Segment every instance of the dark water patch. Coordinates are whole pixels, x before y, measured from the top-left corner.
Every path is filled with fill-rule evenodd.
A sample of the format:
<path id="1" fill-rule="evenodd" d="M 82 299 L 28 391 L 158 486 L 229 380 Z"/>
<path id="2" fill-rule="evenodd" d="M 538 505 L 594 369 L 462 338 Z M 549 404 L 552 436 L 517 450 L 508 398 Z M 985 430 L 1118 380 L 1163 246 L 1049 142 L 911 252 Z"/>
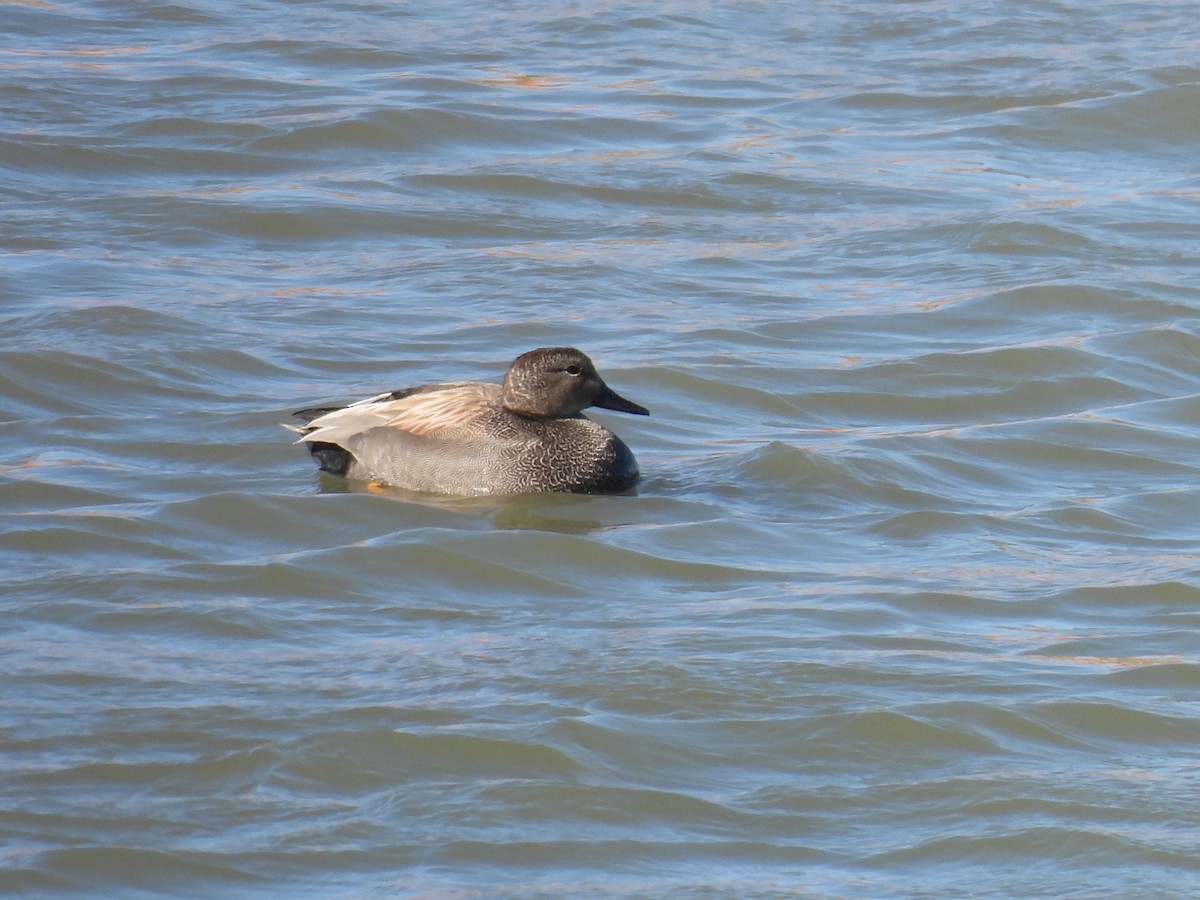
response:
<path id="1" fill-rule="evenodd" d="M 37 773 L 29 772 L 20 776 L 23 780 L 53 791 L 76 788 L 81 784 L 103 784 L 105 793 L 115 795 L 136 791 L 164 797 L 175 796 L 190 785 L 203 784 L 212 797 L 230 796 L 260 786 L 279 765 L 283 755 L 278 750 L 264 747 L 241 748 L 231 751 L 192 756 L 180 748 L 202 741 L 203 734 L 165 734 L 139 729 L 135 735 L 122 737 L 112 734 L 88 736 L 90 747 L 97 751 L 106 744 L 113 757 L 101 762 L 77 762 Z M 130 742 L 128 749 L 112 746 Z M 177 759 L 161 759 L 166 755 L 176 755 Z M 68 821 L 63 823 L 73 828 L 80 827 Z"/>
<path id="2" fill-rule="evenodd" d="M 309 640 L 317 640 L 324 619 L 346 617 L 369 629 L 379 616 L 398 621 L 489 619 L 496 614 L 491 603 L 479 603 L 479 592 L 471 590 L 473 567 L 465 571 L 461 581 L 412 568 L 404 554 L 398 554 L 394 562 L 387 556 L 374 558 L 372 568 L 381 573 L 373 581 L 353 576 L 365 566 L 358 554 L 318 551 L 286 560 L 212 563 L 191 563 L 163 574 L 139 572 L 125 576 L 130 596 L 146 598 L 162 594 L 180 599 L 209 597 L 216 590 L 234 605 L 257 602 L 277 611 L 276 625 L 285 626 L 285 616 L 292 616 L 292 625 Z M 535 579 L 525 581 L 510 573 L 497 587 L 508 584 L 518 597 L 547 592 L 554 596 L 570 591 L 557 583 Z M 439 554 L 433 553 L 429 561 L 435 569 Z M 373 611 L 366 619 L 362 618 L 364 608 Z M 280 597 L 292 598 L 280 606 Z"/>
<path id="3" fill-rule="evenodd" d="M 287 134 L 259 139 L 249 148 L 257 152 L 301 152 L 309 154 L 343 150 L 414 153 L 442 149 L 458 154 L 470 146 L 486 148 L 493 153 L 511 152 L 519 149 L 538 148 L 544 152 L 577 147 L 578 143 L 653 146 L 681 138 L 679 129 L 666 120 L 596 116 L 581 116 L 574 121 L 560 117 L 537 117 L 520 107 L 497 107 L 459 101 L 453 108 L 414 108 L 377 111 L 330 124 L 306 125 L 295 128 Z"/>
<path id="4" fill-rule="evenodd" d="M 129 599 L 117 608 L 97 609 L 84 618 L 76 620 L 76 624 L 91 632 L 186 635 L 189 640 L 248 641 L 282 637 L 293 632 L 274 610 L 255 610 L 253 599 L 231 598 L 227 600 L 201 602 L 193 598 L 184 603 L 172 593 L 164 592 L 158 599 L 148 598 L 139 602 Z"/>
<path id="5" fill-rule="evenodd" d="M 1200 411 L 1200 394 L 1191 394 L 1187 396 L 1150 400 L 1109 412 L 1115 418 L 1152 428 L 1161 441 L 1163 435 L 1180 436 L 1189 441 L 1192 439 L 1193 429 L 1190 423 L 1195 420 L 1196 413 Z"/>
<path id="6" fill-rule="evenodd" d="M 1177 322 L 1156 327 L 1101 335 L 1088 340 L 1088 348 L 1094 352 L 1105 354 L 1118 363 L 1122 379 L 1132 382 L 1136 380 L 1154 384 L 1157 389 L 1191 393 L 1200 376 L 1200 336 L 1183 329 Z"/>
<path id="7" fill-rule="evenodd" d="M 1020 883 L 1019 873 L 1029 867 L 1049 863 L 1060 866 L 1070 862 L 1073 866 L 1106 865 L 1115 859 L 1140 858 L 1150 862 L 1161 854 L 1148 853 L 1140 842 L 1135 839 L 1106 831 L 1083 831 L 1062 827 L 1045 826 L 1025 829 L 1019 828 L 992 835 L 938 837 L 904 849 L 881 854 L 873 859 L 873 863 L 883 865 L 942 865 L 966 858 L 978 863 L 1004 863 L 1006 877 Z"/>
<path id="8" fill-rule="evenodd" d="M 0 354 L 0 373 L 7 380 L 4 401 L 13 407 L 6 415 L 13 421 L 32 419 L 45 420 L 49 415 L 90 417 L 88 432 L 107 430 L 122 419 L 149 418 L 148 414 L 165 396 L 184 401 L 208 400 L 210 396 L 185 384 L 169 384 L 149 379 L 141 366 L 56 349 L 40 353 Z"/>
<path id="9" fill-rule="evenodd" d="M 770 377 L 757 372 L 743 374 L 740 366 L 731 365 L 707 370 L 697 365 L 685 370 L 663 366 L 648 371 L 639 380 L 664 397 L 664 408 L 673 411 L 664 424 L 665 428 L 678 427 L 677 422 L 685 420 L 696 430 L 704 430 L 711 441 L 720 442 L 737 433 L 748 424 L 766 419 L 799 423 L 805 419 L 804 409 L 800 404 L 778 392 L 778 384 L 772 385 Z"/>
<path id="10" fill-rule="evenodd" d="M 537 502 L 505 504 L 498 509 L 491 521 L 497 529 L 538 530 L 583 535 L 617 529 L 627 526 L 646 528 L 652 526 L 669 526 L 684 522 L 708 521 L 720 517 L 724 507 L 705 500 L 663 495 L 645 481 L 647 496 L 625 502 L 595 502 L 590 500 L 539 498 Z"/>
<path id="11" fill-rule="evenodd" d="M 1145 393 L 1116 378 L 1091 375 L 1057 375 L 1053 378 L 1034 381 L 1015 374 L 1006 378 L 942 373 L 932 377 L 908 376 L 912 384 L 926 383 L 923 394 L 899 396 L 888 390 L 872 390 L 870 384 L 877 376 L 871 373 L 864 376 L 847 378 L 848 383 L 859 382 L 858 389 L 831 392 L 813 391 L 804 397 L 804 406 L 824 422 L 839 422 L 846 426 L 855 426 L 898 423 L 903 424 L 962 425 L 1060 415 L 1133 403 L 1148 399 Z"/>
<path id="12" fill-rule="evenodd" d="M 931 760 L 951 757 L 990 755 L 998 752 L 1000 747 L 984 735 L 974 735 L 895 711 L 869 711 L 844 715 L 815 717 L 811 725 L 813 739 L 827 746 L 836 745 L 845 757 L 851 759 L 887 758 L 891 766 L 903 766 L 907 764 L 926 764 Z"/>
<path id="13" fill-rule="evenodd" d="M 646 573 L 654 573 L 654 582 L 687 590 L 689 585 L 743 584 L 748 581 L 776 581 L 780 574 L 767 567 L 729 561 L 710 561 L 688 554 L 677 559 L 629 545 L 622 546 L 606 545 L 584 537 L 559 534 L 542 534 L 533 539 L 514 533 L 496 533 L 469 542 L 470 552 L 475 559 L 507 560 L 510 564 L 581 589 L 601 578 L 612 588 L 621 580 L 628 580 L 629 584 L 642 583 Z M 468 546 L 454 542 L 464 550 Z"/>
<path id="14" fill-rule="evenodd" d="M 1120 475 L 1123 481 L 1131 476 L 1174 480 L 1187 477 L 1193 467 L 1170 459 L 1156 459 L 1132 448 L 1095 446 L 1092 436 L 1123 432 L 1121 426 L 1112 426 L 1099 422 L 1067 422 L 1050 420 L 1023 424 L 1007 429 L 1016 433 L 1009 435 L 982 430 L 973 431 L 960 438 L 957 445 L 961 453 L 980 459 L 987 456 L 1006 460 L 1008 466 L 1042 478 L 1056 477 L 1071 482 L 1080 482 L 1085 475 L 1093 478 Z"/>
<path id="15" fill-rule="evenodd" d="M 0 470 L 0 497 L 11 516 L 41 514 L 56 512 L 66 515 L 82 515 L 83 511 L 118 506 L 128 500 L 127 495 L 96 487 L 57 483 L 51 473 L 42 472 L 39 465 L 18 466 Z M 11 518 L 0 527 L 0 531 L 22 529 L 21 520 Z M 39 517 L 28 521 L 46 521 Z"/>
<path id="16" fill-rule="evenodd" d="M 210 896 L 212 891 L 239 891 L 254 885 L 261 889 L 263 878 L 251 870 L 241 868 L 224 854 L 199 851 L 172 851 L 134 846 L 100 845 L 46 851 L 38 858 L 36 873 L 30 873 L 36 883 L 52 885 L 55 890 L 76 891 L 94 895 L 96 890 L 124 892 L 131 889 L 153 893 L 166 892 L 195 897 Z"/>
<path id="17" fill-rule="evenodd" d="M 13 609 L 26 624 L 36 622 L 72 628 L 71 642 L 89 634 L 174 634 L 186 639 L 249 640 L 319 632 L 322 622 L 341 607 L 355 609 L 365 594 L 335 576 L 308 572 L 280 563 L 240 566 L 162 562 L 143 568 L 87 565 L 65 566 L 61 560 L 51 560 L 52 573 L 35 578 L 10 579 L 6 584 L 20 602 Z M 78 598 L 70 601 L 55 599 L 66 596 Z"/>
<path id="18" fill-rule="evenodd" d="M 562 719 L 554 725 L 547 736 L 558 746 L 562 747 L 593 777 L 619 778 L 622 784 L 656 785 L 659 789 L 680 790 L 710 789 L 721 783 L 730 770 L 711 740 L 721 725 L 698 722 L 670 722 L 660 719 L 653 735 L 644 733 L 636 718 L 606 712 L 583 719 Z"/>
<path id="19" fill-rule="evenodd" d="M 1168 662 L 1158 663 L 1147 661 L 1142 664 L 1117 669 L 1106 676 L 1108 680 L 1122 687 L 1129 686 L 1146 689 L 1169 690 L 1173 693 L 1178 692 L 1194 693 L 1200 685 L 1200 664 L 1193 662 Z"/>
<path id="20" fill-rule="evenodd" d="M 1103 245 L 1077 232 L 1031 222 L 1018 222 L 1006 221 L 988 224 L 978 229 L 972 237 L 969 248 L 974 252 L 996 254 L 1009 258 L 1013 256 L 1036 255 L 1061 255 L 1072 257 L 1085 252 L 1099 250 Z"/>
<path id="21" fill-rule="evenodd" d="M 874 526 L 873 531 L 894 540 L 928 540 L 939 535 L 947 534 L 960 536 L 966 533 L 987 534 L 991 535 L 1001 531 L 1001 522 L 994 517 L 950 512 L 925 511 L 911 512 L 894 515 Z"/>
<path id="22" fill-rule="evenodd" d="M 536 743 L 490 738 L 477 735 L 441 733 L 423 734 L 392 731 L 359 731 L 344 733 L 316 734 L 280 750 L 286 761 L 274 775 L 291 790 L 318 791 L 359 794 L 422 781 L 442 782 L 447 776 L 487 784 L 500 780 L 557 779 L 574 778 L 579 765 L 561 751 Z"/>
<path id="23" fill-rule="evenodd" d="M 680 578 L 688 570 L 695 574 L 687 588 L 681 587 L 677 601 L 721 593 L 720 583 L 735 591 L 732 582 L 740 579 L 744 588 L 753 590 L 762 598 L 772 598 L 786 592 L 792 580 L 808 580 L 811 572 L 819 572 L 830 562 L 814 563 L 806 555 L 818 546 L 835 545 L 835 539 L 811 538 L 805 547 L 805 556 L 798 556 L 797 540 L 805 540 L 803 531 L 792 522 L 794 510 L 811 506 L 806 498 L 783 497 L 778 499 L 775 520 L 760 523 L 739 521 L 739 512 L 746 504 L 762 502 L 743 497 L 730 503 L 721 515 L 704 521 L 664 526 L 646 530 L 627 530 L 613 537 L 613 542 L 634 551 L 673 561 L 671 568 L 664 570 L 664 575 Z M 697 553 L 697 546 L 707 549 Z"/>
<path id="24" fill-rule="evenodd" d="M 959 701 L 936 705 L 926 713 L 946 727 L 984 736 L 1009 752 L 1036 755 L 1093 750 L 1092 745 L 1081 736 L 1066 733 L 1020 710 L 990 702 L 968 703 Z M 914 793 L 926 793 L 928 785 L 912 788 Z M 1041 686 L 1031 685 L 1031 689 L 1041 690 Z"/>
<path id="25" fill-rule="evenodd" d="M 945 90 L 934 93 L 917 90 L 871 90 L 842 95 L 836 98 L 837 105 L 880 122 L 894 121 L 897 116 L 906 115 L 936 119 L 941 123 L 959 120 L 976 121 L 1004 111 L 1043 108 L 1054 108 L 1103 96 L 1095 90 L 1065 91 L 1049 91 L 1032 89 L 1027 93 L 1012 93 L 1010 83 L 997 91 L 997 85 L 981 84 L 976 92 Z M 961 65 L 945 66 L 960 80 L 965 74 Z M 989 66 L 981 67 L 991 76 L 1001 67 Z"/>
<path id="26" fill-rule="evenodd" d="M 352 85 L 359 74 L 370 78 L 396 77 L 396 73 L 404 73 L 413 81 L 421 81 L 420 88 L 428 89 L 426 82 L 434 79 L 421 78 L 413 70 L 420 66 L 421 56 L 410 49 L 384 41 L 357 44 L 353 42 L 323 42 L 306 39 L 287 39 L 280 36 L 250 40 L 224 40 L 207 48 L 214 56 L 226 58 L 234 66 L 253 69 L 260 68 L 278 78 L 285 65 L 298 74 L 315 69 L 338 73 L 337 82 Z M 469 93 L 472 86 L 469 79 L 451 79 L 447 77 L 444 82 L 453 88 L 453 93 Z M 398 20 L 408 16 L 403 10 L 394 10 Z M 371 29 L 367 21 L 363 21 L 364 33 Z"/>
<path id="27" fill-rule="evenodd" d="M 193 184 L 204 178 L 235 179 L 275 175 L 294 168 L 294 163 L 279 153 L 248 155 L 236 148 L 264 130 L 253 125 L 235 126 L 198 119 L 170 117 L 150 124 L 139 120 L 116 133 L 123 139 L 119 143 L 111 135 L 103 143 L 91 142 L 72 144 L 56 139 L 28 136 L 18 139 L 0 140 L 0 165 L 12 175 L 17 186 L 50 176 L 65 178 L 82 169 L 106 177 L 104 201 L 96 205 L 112 212 L 111 191 L 127 194 L 124 212 L 145 196 L 136 186 L 160 186 L 163 177 L 185 177 Z M 184 140 L 200 146 L 179 146 Z M 95 189 L 83 197 L 95 197 Z"/>
<path id="28" fill-rule="evenodd" d="M 994 820 L 1019 820 L 1026 814 L 1048 821 L 1059 818 L 1081 822 L 1088 822 L 1097 827 L 1107 823 L 1138 823 L 1149 817 L 1142 811 L 1130 806 L 1113 806 L 1081 802 L 1073 798 L 1070 790 L 1055 789 L 1049 784 L 1039 784 L 1040 781 L 1050 781 L 1053 773 L 1047 773 L 1041 778 L 1031 778 L 1027 789 L 1014 791 L 1015 796 L 983 800 L 972 804 L 973 811 Z M 1036 795 L 1033 790 L 1051 789 L 1047 795 Z M 914 793 L 926 793 L 927 787 L 915 789 Z M 947 799 L 951 799 L 951 791 L 946 791 Z"/>
<path id="29" fill-rule="evenodd" d="M 722 190 L 721 185 L 708 182 L 684 183 L 669 188 L 643 184 L 626 188 L 593 184 L 586 171 L 580 171 L 576 181 L 558 182 L 516 172 L 482 173 L 450 173 L 415 176 L 405 179 L 405 184 L 419 194 L 437 193 L 462 198 L 484 198 L 486 202 L 495 202 L 501 199 L 520 202 L 528 208 L 529 204 L 597 203 L 627 215 L 640 208 L 698 210 L 768 214 L 776 209 L 776 196 L 769 194 L 748 195 L 739 187 Z"/>
<path id="30" fill-rule="evenodd" d="M 1043 331 L 1058 335 L 1069 334 L 1087 335 L 1093 332 L 1098 324 L 1126 323 L 1153 326 L 1185 316 L 1187 307 L 1151 296 L 1139 295 L 1133 292 L 1084 284 L 1056 283 L 1013 288 L 968 301 L 952 308 L 977 316 L 979 326 L 997 325 L 1002 329 L 1023 326 L 1032 337 Z M 996 332 L 989 327 L 989 332 L 996 336 Z"/>
<path id="31" fill-rule="evenodd" d="M 216 198 L 196 198 L 183 204 L 176 214 L 191 228 L 225 238 L 248 238 L 285 244 L 359 241 L 371 235 L 388 234 L 394 237 L 431 238 L 448 236 L 452 233 L 474 233 L 477 238 L 497 238 L 514 233 L 512 223 L 497 223 L 480 214 L 445 212 L 427 219 L 414 217 L 405 210 L 380 204 L 349 206 L 340 199 L 320 191 L 305 190 L 288 195 L 261 198 L 258 204 L 251 206 Z"/>
<path id="32" fill-rule="evenodd" d="M 602 785 L 513 780 L 482 787 L 479 798 L 486 800 L 497 799 L 514 810 L 516 817 L 547 831 L 556 823 L 561 827 L 619 831 L 634 823 L 668 835 L 674 829 L 719 836 L 737 835 L 748 829 L 761 834 L 764 828 L 763 816 L 745 812 L 713 800 L 686 794 L 649 789 Z"/>
<path id="33" fill-rule="evenodd" d="M 1200 603 L 1200 587 L 1186 581 L 1147 582 L 1131 579 L 1127 582 L 1112 586 L 1087 586 L 1064 591 L 1055 595 L 1052 600 L 1055 606 L 1081 614 L 1093 613 L 1120 616 L 1134 616 L 1143 621 L 1153 621 L 1162 616 L 1164 622 L 1177 615 L 1188 615 L 1194 613 Z"/>
<path id="34" fill-rule="evenodd" d="M 811 447 L 795 447 L 775 440 L 762 448 L 734 457 L 741 478 L 770 493 L 777 504 L 792 498 L 798 515 L 822 519 L 866 515 L 878 523 L 879 516 L 934 514 L 929 523 L 939 520 L 949 524 L 962 515 L 961 526 L 971 529 L 971 521 L 986 529 L 987 516 L 1009 509 L 1008 493 L 1026 489 L 1019 472 L 957 452 L 954 442 L 943 436 L 887 437 L 870 430 L 864 434 L 815 435 Z"/>
<path id="35" fill-rule="evenodd" d="M 922 373 L 936 373 L 944 377 L 954 375 L 980 379 L 984 383 L 991 381 L 1007 383 L 1030 379 L 1058 380 L 1070 376 L 1092 375 L 1107 362 L 1099 354 L 1074 346 L 1035 345 L 995 347 L 960 353 L 937 353 L 918 356 L 906 363 L 878 366 L 884 379 L 901 373 L 890 371 L 908 365 Z"/>
<path id="36" fill-rule="evenodd" d="M 192 558 L 191 554 L 181 550 L 163 547 L 152 536 L 150 530 L 134 525 L 132 534 L 99 533 L 96 529 L 82 525 L 49 525 L 37 527 L 28 527 L 0 534 L 0 544 L 8 552 L 25 555 L 27 564 L 76 568 L 103 564 L 111 568 L 150 555 L 162 561 L 178 561 Z"/>
<path id="37" fill-rule="evenodd" d="M 977 594 L 967 594 L 943 591 L 915 591 L 910 593 L 891 595 L 886 600 L 895 608 L 908 611 L 915 621 L 942 620 L 948 627 L 955 621 L 990 620 L 998 616 L 1012 615 L 1018 618 L 1028 618 L 1034 611 L 1035 602 L 1004 596 L 1003 600 L 984 592 Z"/>
<path id="38" fill-rule="evenodd" d="M 409 534 L 399 541 L 393 538 L 376 539 L 361 545 L 311 551 L 292 557 L 289 564 L 304 569 L 336 574 L 347 577 L 354 573 L 359 581 L 365 578 L 382 587 L 395 583 L 396 573 L 403 573 L 403 581 L 396 584 L 396 590 L 404 595 L 462 599 L 468 607 L 482 603 L 486 609 L 502 597 L 509 599 L 552 596 L 566 599 L 578 595 L 576 586 L 555 576 L 554 565 L 541 565 L 541 549 L 536 564 L 521 552 L 514 556 L 505 552 L 495 555 L 482 552 L 486 542 L 461 545 L 457 539 L 447 536 L 438 539 L 437 532 Z"/>
<path id="39" fill-rule="evenodd" d="M 648 867 L 661 871 L 680 866 L 686 871 L 706 860 L 718 860 L 723 871 L 744 866 L 752 868 L 765 864 L 792 865 L 810 864 L 830 859 L 830 855 L 803 844 L 778 844 L 741 840 L 683 842 L 675 840 L 632 841 L 620 838 L 601 840 L 577 840 L 558 838 L 541 841 L 512 840 L 493 843 L 460 841 L 438 848 L 429 861 L 429 871 L 448 873 L 469 862 L 480 865 L 507 883 L 519 874 L 529 875 L 549 865 L 560 867 L 585 880 L 602 872 L 610 873 L 603 884 L 596 883 L 595 888 L 611 896 L 626 890 L 637 890 Z M 551 882 L 546 888 L 552 892 L 567 889 L 573 882 Z"/>
<path id="40" fill-rule="evenodd" d="M 844 457 L 831 457 L 781 441 L 771 441 L 763 446 L 734 454 L 723 463 L 734 467 L 739 481 L 746 480 L 779 489 L 785 486 L 811 489 L 818 486 L 823 490 L 833 490 L 839 483 L 845 485 L 853 479 L 850 473 L 851 462 Z"/>
<path id="41" fill-rule="evenodd" d="M 377 537 L 379 525 L 385 524 L 399 532 L 407 528 L 463 527 L 471 525 L 469 519 L 436 509 L 410 510 L 373 504 L 367 510 L 336 497 L 325 498 L 299 495 L 264 496 L 237 492 L 222 491 L 165 505 L 155 512 L 154 519 L 160 526 L 172 528 L 178 542 L 207 550 L 217 558 L 231 555 L 234 561 L 276 563 L 275 553 L 292 552 L 299 546 L 307 545 L 313 548 L 348 546 Z M 248 548 L 241 553 L 227 554 L 239 545 Z"/>
<path id="42" fill-rule="evenodd" d="M 135 368 L 108 360 L 60 351 L 37 353 L 5 354 L 0 360 L 5 377 L 9 382 L 6 399 L 17 408 L 8 414 L 13 418 L 35 415 L 45 416 L 48 411 L 60 415 L 85 415 L 102 411 L 116 412 L 162 392 L 170 394 L 170 389 L 146 383 L 142 373 Z"/>
<path id="43" fill-rule="evenodd" d="M 1026 708 L 1026 713 L 1049 728 L 1070 737 L 1087 742 L 1093 746 L 1126 747 L 1136 755 L 1150 745 L 1162 750 L 1181 749 L 1196 741 L 1200 725 L 1194 718 L 1178 713 L 1172 715 L 1151 712 L 1106 702 L 1054 701 Z"/>
<path id="44" fill-rule="evenodd" d="M 1045 644 L 1031 653 L 1039 657 L 1102 666 L 1137 666 L 1156 660 L 1166 660 L 1186 657 L 1191 648 L 1191 634 L 1186 631 L 1156 630 L 1150 633 L 1132 624 L 1126 632 L 1116 631 L 1107 634 L 1073 636 L 1069 639 Z"/>
<path id="45" fill-rule="evenodd" d="M 412 210 L 390 203 L 374 202 L 348 206 L 341 197 L 304 191 L 289 195 L 266 198 L 254 206 L 217 198 L 181 200 L 175 204 L 181 226 L 222 238 L 246 238 L 289 245 L 329 242 L 358 242 L 385 234 L 391 240 L 408 239 L 438 241 L 464 240 L 480 242 L 535 239 L 555 240 L 563 238 L 562 223 L 533 218 L 524 219 L 500 218 L 476 208 L 427 210 L 424 215 L 414 215 Z M 584 223 L 575 223 L 571 229 L 585 228 Z"/>
<path id="46" fill-rule="evenodd" d="M 1015 124 L 1004 128 L 1004 139 L 1011 142 L 1028 142 L 1035 146 L 1082 153 L 1117 150 L 1155 157 L 1168 157 L 1174 152 L 1193 143 L 1197 138 L 1197 111 L 1200 107 L 1200 85 L 1189 83 L 1088 100 L 1047 109 L 1024 110 L 1015 117 Z"/>
<path id="47" fill-rule="evenodd" d="M 138 348 L 142 350 L 175 347 L 182 349 L 197 344 L 215 345 L 233 335 L 218 323 L 198 322 L 196 316 L 189 316 L 120 303 L 98 303 L 82 299 L 55 311 L 26 314 L 8 320 L 4 323 L 22 335 L 25 351 L 50 349 L 75 352 Z"/>
<path id="48" fill-rule="evenodd" d="M 1102 508 L 1094 507 L 1092 498 L 1082 496 L 1073 504 L 1050 509 L 1040 508 L 1029 508 L 1017 513 L 1021 523 L 1046 534 L 1059 533 L 1065 540 L 1098 541 L 1115 538 L 1124 539 L 1130 546 L 1152 546 L 1153 542 L 1136 523 Z"/>
<path id="49" fill-rule="evenodd" d="M 1146 362 L 1175 352 L 1166 338 L 1152 356 L 1115 352 L 1134 328 L 1150 332 L 1178 319 L 1184 310 L 1160 299 L 1127 297 L 1118 310 L 1107 311 L 1105 299 L 1086 290 L 1073 299 L 1074 291 L 1048 286 L 958 300 L 930 300 L 899 312 L 870 309 L 857 314 L 816 317 L 796 323 L 779 323 L 770 328 L 770 336 L 839 350 L 825 365 L 805 371 L 805 389 L 835 385 L 869 387 L 871 376 L 905 377 L 902 385 L 913 401 L 928 391 L 971 388 L 971 382 L 953 380 L 953 376 L 988 376 L 996 387 L 1006 386 L 1015 391 L 1035 375 L 1052 384 L 1068 378 L 1111 373 L 1121 378 L 1131 374 L 1133 383 L 1147 376 Z M 887 352 L 896 345 L 888 338 L 888 330 L 905 337 L 905 354 Z M 1163 381 L 1154 377 L 1153 387 L 1163 387 Z M 1147 336 L 1147 345 L 1157 337 Z"/>
<path id="50" fill-rule="evenodd" d="M 734 647 L 720 644 L 720 629 L 735 622 L 735 616 L 676 627 L 667 637 L 640 630 L 630 623 L 589 640 L 588 645 L 555 667 L 556 694 L 598 717 L 597 723 L 604 727 L 612 715 L 614 723 L 643 721 L 744 722 L 761 724 L 770 714 L 782 714 L 794 675 L 813 669 L 812 680 L 817 683 L 826 670 L 803 659 L 808 646 L 816 642 L 817 636 L 798 638 L 792 655 L 780 653 L 777 644 L 766 636 L 757 640 L 758 653 L 743 665 L 754 674 L 735 687 L 732 682 L 733 671 L 741 668 Z M 690 652 L 690 657 L 676 664 L 641 656 L 641 648 L 657 649 L 663 653 Z M 796 619 L 782 614 L 776 620 L 782 624 Z M 805 705 L 799 697 L 791 700 L 798 705 Z M 823 636 L 826 632 L 814 628 L 814 632 Z"/>

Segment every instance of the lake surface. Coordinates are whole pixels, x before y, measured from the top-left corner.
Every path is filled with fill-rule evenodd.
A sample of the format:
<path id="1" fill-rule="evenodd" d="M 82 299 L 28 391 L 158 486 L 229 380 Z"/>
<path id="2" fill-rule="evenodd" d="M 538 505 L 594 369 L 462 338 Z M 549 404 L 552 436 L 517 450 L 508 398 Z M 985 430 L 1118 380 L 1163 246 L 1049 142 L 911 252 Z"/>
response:
<path id="1" fill-rule="evenodd" d="M 29 897 L 1189 897 L 1200 893 L 1200 21 L 1190 2 L 502 4 L 19 2 L 0 5 L 0 895 Z M 612 386 L 653 415 L 596 414 L 635 450 L 645 477 L 633 496 L 437 499 L 324 480 L 280 425 L 292 410 L 437 380 L 498 379 L 518 352 L 559 343 L 584 348 Z"/>

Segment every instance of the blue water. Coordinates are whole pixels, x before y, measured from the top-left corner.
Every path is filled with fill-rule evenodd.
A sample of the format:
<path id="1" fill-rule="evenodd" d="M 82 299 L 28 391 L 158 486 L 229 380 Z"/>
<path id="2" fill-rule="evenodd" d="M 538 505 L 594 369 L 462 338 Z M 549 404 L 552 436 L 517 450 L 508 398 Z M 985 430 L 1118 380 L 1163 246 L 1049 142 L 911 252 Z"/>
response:
<path id="1" fill-rule="evenodd" d="M 0 895 L 36 897 L 1187 897 L 1200 893 L 1200 515 L 1200 168 L 1200 21 L 1188 2 L 875 3 L 444 6 L 263 1 L 251 4 L 6 3 L 0 21 Z M 636 453 L 645 477 L 633 496 L 451 499 L 375 490 L 321 476 L 280 425 L 292 410 L 431 381 L 499 378 L 518 352 L 560 343 L 581 346 L 619 393 L 651 409 L 650 418 L 597 413 Z"/>

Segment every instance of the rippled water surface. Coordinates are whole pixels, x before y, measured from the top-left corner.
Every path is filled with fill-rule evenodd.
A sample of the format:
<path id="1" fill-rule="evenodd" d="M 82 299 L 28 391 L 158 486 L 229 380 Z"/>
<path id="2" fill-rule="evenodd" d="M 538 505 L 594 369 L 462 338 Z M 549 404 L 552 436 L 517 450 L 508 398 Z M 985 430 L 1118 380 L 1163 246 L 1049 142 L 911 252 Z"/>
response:
<path id="1" fill-rule="evenodd" d="M 0 585 L 0 893 L 25 896 L 363 897 L 426 896 L 1186 897 L 1200 892 L 1200 225 L 1200 19 L 1192 2 L 617 4 L 169 3 L 17 0 L 0 6 Z M 518 352 L 554 343 L 585 348 L 617 391 L 652 410 L 650 419 L 598 413 L 637 453 L 645 478 L 634 496 L 441 500 L 323 480 L 279 425 L 291 410 L 434 380 L 497 379 Z"/>

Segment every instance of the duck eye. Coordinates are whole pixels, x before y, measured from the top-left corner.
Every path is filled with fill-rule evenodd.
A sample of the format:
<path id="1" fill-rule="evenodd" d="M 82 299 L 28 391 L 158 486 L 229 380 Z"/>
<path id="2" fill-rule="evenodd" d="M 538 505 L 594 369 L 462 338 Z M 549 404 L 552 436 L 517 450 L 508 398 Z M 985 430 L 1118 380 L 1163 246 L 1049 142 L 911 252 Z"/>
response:
<path id="1" fill-rule="evenodd" d="M 575 378 L 576 377 L 582 374 L 582 368 L 578 365 L 570 365 L 565 368 L 565 373 Z"/>

